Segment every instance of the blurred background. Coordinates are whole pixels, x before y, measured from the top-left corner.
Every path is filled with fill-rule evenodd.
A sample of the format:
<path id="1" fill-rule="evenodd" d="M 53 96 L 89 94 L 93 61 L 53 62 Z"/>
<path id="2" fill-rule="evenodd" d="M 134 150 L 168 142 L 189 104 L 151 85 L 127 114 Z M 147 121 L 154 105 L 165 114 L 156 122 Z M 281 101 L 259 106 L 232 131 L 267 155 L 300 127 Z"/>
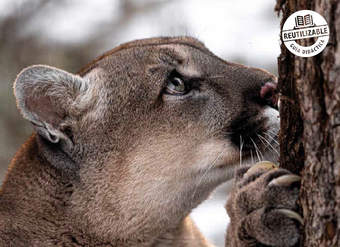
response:
<path id="1" fill-rule="evenodd" d="M 30 124 L 23 120 L 16 108 L 15 101 L 12 91 L 12 85 L 16 75 L 24 67 L 34 64 L 48 64 L 72 72 L 76 72 L 83 66 L 102 53 L 124 42 L 136 39 L 158 36 L 191 35 L 203 41 L 208 48 L 219 56 L 227 60 L 266 69 L 276 74 L 277 57 L 280 51 L 279 46 L 279 19 L 274 11 L 275 1 L 271 0 L 208 0 L 96 0 L 61 0 L 57 1 L 47 0 L 0 0 L 0 182 L 4 178 L 9 162 L 18 148 L 32 132 Z M 217 246 L 223 246 L 228 219 L 224 207 L 227 191 L 226 185 L 222 185 L 213 194 L 210 199 L 193 211 L 192 215 L 196 223 L 207 238 Z"/>

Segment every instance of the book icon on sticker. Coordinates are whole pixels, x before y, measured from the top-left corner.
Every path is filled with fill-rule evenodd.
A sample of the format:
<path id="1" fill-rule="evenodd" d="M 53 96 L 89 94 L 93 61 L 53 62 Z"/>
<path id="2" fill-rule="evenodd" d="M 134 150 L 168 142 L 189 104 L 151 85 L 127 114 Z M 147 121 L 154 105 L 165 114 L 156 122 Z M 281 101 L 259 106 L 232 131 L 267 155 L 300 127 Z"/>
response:
<path id="1" fill-rule="evenodd" d="M 295 17 L 295 28 L 303 28 L 307 27 L 314 26 L 313 20 L 313 16 L 310 14 L 306 14 L 308 15 L 301 16 L 299 15 Z"/>

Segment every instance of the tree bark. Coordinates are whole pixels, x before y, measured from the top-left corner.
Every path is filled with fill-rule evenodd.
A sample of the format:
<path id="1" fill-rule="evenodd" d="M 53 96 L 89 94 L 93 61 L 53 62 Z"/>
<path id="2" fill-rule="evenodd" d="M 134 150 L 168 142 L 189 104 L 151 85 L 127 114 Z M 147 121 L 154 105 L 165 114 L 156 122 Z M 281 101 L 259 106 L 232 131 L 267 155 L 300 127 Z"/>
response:
<path id="1" fill-rule="evenodd" d="M 340 49 L 337 44 L 340 39 L 340 1 L 336 0 L 277 0 L 276 11 L 282 14 L 281 29 L 288 16 L 296 11 L 306 9 L 316 11 L 326 19 L 330 29 L 329 43 L 323 52 L 313 57 L 306 58 L 295 56 L 287 50 L 283 43 L 281 43 L 281 54 L 278 59 L 279 73 L 279 91 L 281 95 L 281 105 L 280 109 L 281 121 L 280 146 L 280 165 L 302 176 L 300 199 L 305 223 L 303 227 L 304 238 L 301 245 L 306 247 L 323 246 L 340 246 Z M 311 45 L 306 38 L 301 45 Z"/>

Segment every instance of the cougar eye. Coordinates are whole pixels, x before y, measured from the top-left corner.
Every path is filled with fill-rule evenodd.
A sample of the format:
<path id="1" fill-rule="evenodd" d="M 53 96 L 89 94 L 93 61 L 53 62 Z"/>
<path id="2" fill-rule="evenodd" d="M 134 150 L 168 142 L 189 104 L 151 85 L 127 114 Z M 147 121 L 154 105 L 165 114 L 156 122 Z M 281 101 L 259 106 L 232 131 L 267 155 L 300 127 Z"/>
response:
<path id="1" fill-rule="evenodd" d="M 177 76 L 172 76 L 174 77 L 169 78 L 166 88 L 166 93 L 174 95 L 182 95 L 186 93 L 187 91 L 187 90 L 186 86 L 184 82 L 181 78 Z"/>

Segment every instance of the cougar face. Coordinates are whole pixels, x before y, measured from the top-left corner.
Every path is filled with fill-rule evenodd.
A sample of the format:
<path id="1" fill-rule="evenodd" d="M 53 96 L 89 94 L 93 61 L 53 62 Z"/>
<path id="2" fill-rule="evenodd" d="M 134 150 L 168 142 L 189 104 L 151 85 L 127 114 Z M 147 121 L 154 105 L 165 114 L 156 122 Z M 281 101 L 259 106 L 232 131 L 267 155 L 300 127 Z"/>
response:
<path id="1" fill-rule="evenodd" d="M 224 61 L 213 54 L 202 43 L 188 37 L 140 40 L 120 46 L 99 58 L 75 75 L 46 66 L 34 66 L 21 73 L 18 77 L 15 88 L 19 106 L 24 116 L 32 122 L 42 137 L 40 141 L 47 159 L 58 168 L 74 176 L 74 190 L 70 200 L 73 223 L 85 220 L 92 234 L 103 236 L 113 234 L 130 237 L 139 229 L 143 229 L 143 235 L 155 231 L 157 226 L 170 224 L 169 218 L 180 220 L 209 195 L 216 186 L 232 177 L 234 168 L 250 159 L 276 159 L 276 137 L 279 127 L 278 113 L 272 106 L 275 77 L 269 73 L 262 70 Z M 42 86 L 31 89 L 21 81 L 66 81 L 62 86 L 55 83 L 48 88 Z M 61 165 L 57 161 L 55 149 L 62 151 L 58 159 L 64 160 Z M 36 101 L 37 94 L 49 96 Z M 70 158 L 65 161 L 64 154 Z M 112 223 L 119 220 L 119 225 Z"/>

